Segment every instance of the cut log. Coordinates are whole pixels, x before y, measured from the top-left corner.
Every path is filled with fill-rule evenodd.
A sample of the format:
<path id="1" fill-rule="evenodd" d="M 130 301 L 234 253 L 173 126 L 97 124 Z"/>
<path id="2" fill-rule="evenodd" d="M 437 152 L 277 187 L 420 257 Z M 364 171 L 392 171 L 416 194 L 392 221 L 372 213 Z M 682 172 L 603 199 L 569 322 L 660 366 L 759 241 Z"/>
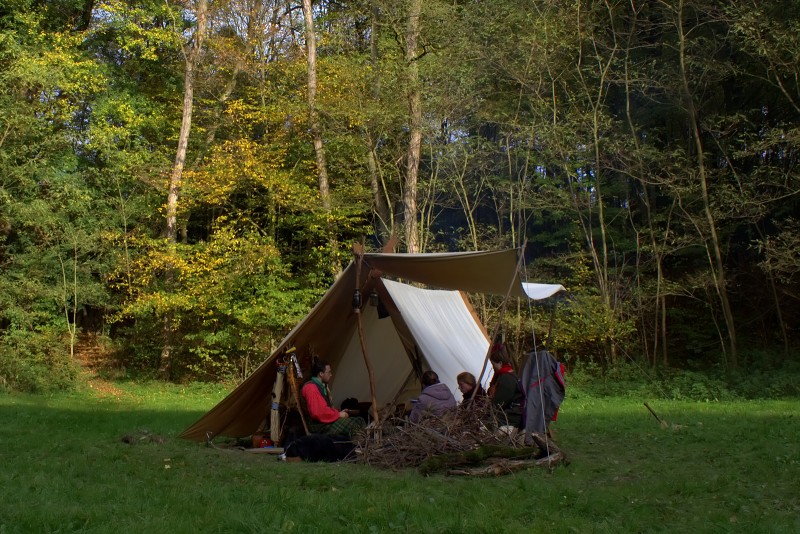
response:
<path id="1" fill-rule="evenodd" d="M 279 365 L 272 393 L 272 398 L 270 424 L 270 439 L 275 443 L 279 443 L 281 438 L 280 417 L 280 406 L 286 372 L 286 365 Z"/>

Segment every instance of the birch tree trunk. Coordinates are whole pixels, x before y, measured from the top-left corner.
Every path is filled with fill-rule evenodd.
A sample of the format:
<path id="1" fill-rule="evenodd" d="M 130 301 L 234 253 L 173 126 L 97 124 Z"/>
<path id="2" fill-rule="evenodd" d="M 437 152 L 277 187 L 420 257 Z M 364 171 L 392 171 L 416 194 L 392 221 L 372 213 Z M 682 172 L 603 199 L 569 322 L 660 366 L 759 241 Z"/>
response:
<path id="1" fill-rule="evenodd" d="M 195 70 L 199 62 L 206 30 L 206 22 L 208 7 L 207 0 L 198 0 L 196 11 L 197 24 L 191 46 L 188 51 L 184 49 L 185 63 L 184 93 L 181 125 L 175 159 L 171 171 L 166 211 L 166 225 L 163 235 L 171 246 L 175 245 L 177 237 L 177 214 L 189 137 L 191 129 Z M 161 356 L 160 370 L 167 378 L 171 377 L 171 366 L 173 343 L 172 322 L 173 316 L 169 311 L 164 317 L 163 332 L 164 339 Z M 166 275 L 166 282 L 168 287 L 173 285 L 175 273 L 168 269 Z"/>
<path id="2" fill-rule="evenodd" d="M 422 120 L 421 97 L 419 83 L 419 70 L 416 62 L 419 56 L 417 43 L 420 31 L 420 17 L 422 0 L 411 0 L 409 8 L 406 33 L 406 47 L 405 56 L 408 72 L 408 90 L 409 124 L 410 136 L 407 150 L 405 187 L 403 193 L 405 232 L 406 248 L 408 253 L 419 253 L 417 190 L 421 148 L 422 128 Z"/>

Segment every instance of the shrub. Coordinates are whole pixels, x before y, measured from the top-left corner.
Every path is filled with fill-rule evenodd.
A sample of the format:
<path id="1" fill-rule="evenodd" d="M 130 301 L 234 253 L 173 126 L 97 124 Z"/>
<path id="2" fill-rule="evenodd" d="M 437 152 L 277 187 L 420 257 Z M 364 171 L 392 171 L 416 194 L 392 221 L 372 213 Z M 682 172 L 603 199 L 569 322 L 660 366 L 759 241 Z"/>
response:
<path id="1" fill-rule="evenodd" d="M 35 393 L 42 393 L 70 389 L 75 386 L 78 375 L 78 368 L 69 355 L 68 344 L 64 339 L 56 326 L 46 326 L 30 331 L 11 328 L 5 331 L 0 339 L 0 384 L 4 389 Z"/>
<path id="2" fill-rule="evenodd" d="M 759 367 L 753 364 L 738 370 L 728 371 L 719 366 L 703 370 L 694 370 L 667 368 L 652 369 L 627 362 L 610 367 L 605 367 L 589 362 L 579 364 L 569 370 L 568 383 L 585 392 L 599 396 L 635 397 L 640 398 L 655 397 L 674 400 L 705 401 L 718 401 L 740 399 L 775 399 L 800 396 L 800 365 L 788 363 L 776 368 Z"/>

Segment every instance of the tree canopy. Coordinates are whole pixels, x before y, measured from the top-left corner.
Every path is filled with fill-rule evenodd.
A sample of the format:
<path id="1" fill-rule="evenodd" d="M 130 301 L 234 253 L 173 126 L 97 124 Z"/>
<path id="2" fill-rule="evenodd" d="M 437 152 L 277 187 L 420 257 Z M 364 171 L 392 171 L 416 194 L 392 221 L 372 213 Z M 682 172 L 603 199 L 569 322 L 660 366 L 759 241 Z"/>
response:
<path id="1" fill-rule="evenodd" d="M 398 250 L 429 251 L 493 249 L 527 244 L 525 274 L 530 280 L 559 282 L 568 287 L 568 302 L 557 307 L 558 325 L 548 341 L 567 361 L 611 367 L 626 359 L 653 366 L 737 368 L 747 363 L 777 364 L 797 359 L 800 173 L 800 4 L 747 0 L 575 1 L 352 1 L 194 0 L 169 2 L 14 0 L 0 10 L 0 385 L 29 390 L 63 387 L 75 378 L 72 363 L 82 332 L 102 333 L 124 369 L 177 379 L 243 377 L 262 360 L 331 283 L 355 240 L 377 249 L 392 236 L 400 237 Z M 487 320 L 502 321 L 520 347 L 525 344 L 520 316 L 497 318 L 497 303 L 489 300 L 480 309 Z M 535 309 L 536 327 L 547 328 L 552 309 Z"/>

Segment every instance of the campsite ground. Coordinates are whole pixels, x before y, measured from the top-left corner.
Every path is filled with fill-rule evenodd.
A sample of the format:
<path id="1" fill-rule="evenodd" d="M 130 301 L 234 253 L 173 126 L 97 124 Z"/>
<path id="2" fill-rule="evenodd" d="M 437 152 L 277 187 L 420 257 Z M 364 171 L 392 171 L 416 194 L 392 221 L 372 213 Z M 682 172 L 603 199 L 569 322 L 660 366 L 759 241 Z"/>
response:
<path id="1" fill-rule="evenodd" d="M 570 456 L 571 465 L 550 471 L 539 469 L 493 478 L 423 477 L 413 471 L 393 473 L 353 464 L 285 464 L 268 455 L 223 451 L 174 438 L 226 393 L 217 386 L 175 386 L 117 383 L 112 393 L 94 388 L 47 397 L 0 393 L 0 462 L 0 532 L 389 532 L 682 532 L 800 532 L 800 443 L 800 400 L 706 403 L 593 397 L 572 387 L 557 423 L 557 441 Z M 642 404 L 646 400 L 667 423 L 661 426 Z"/>

